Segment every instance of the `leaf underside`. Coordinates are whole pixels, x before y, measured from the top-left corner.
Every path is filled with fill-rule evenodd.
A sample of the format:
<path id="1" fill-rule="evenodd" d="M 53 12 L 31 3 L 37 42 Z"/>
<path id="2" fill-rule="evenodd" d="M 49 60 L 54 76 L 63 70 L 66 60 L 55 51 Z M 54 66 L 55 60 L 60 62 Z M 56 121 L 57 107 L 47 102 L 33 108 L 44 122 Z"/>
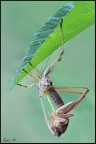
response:
<path id="1" fill-rule="evenodd" d="M 21 69 L 25 69 L 28 73 L 29 72 L 40 63 L 48 56 L 58 48 L 61 46 L 62 42 L 62 40 L 60 28 L 60 21 L 62 17 L 63 19 L 63 25 L 64 39 L 64 43 L 66 42 L 85 29 L 90 26 L 94 23 L 95 16 L 95 2 L 93 1 L 85 1 L 79 2 L 79 1 L 77 2 L 70 2 L 65 5 L 61 7 L 51 16 L 50 16 L 48 20 L 45 24 L 35 35 L 22 61 L 22 64 L 18 67 L 10 85 L 6 92 L 7 92 L 13 88 L 20 80 L 26 76 L 26 73 Z M 29 61 L 33 64 L 34 67 L 30 66 Z"/>

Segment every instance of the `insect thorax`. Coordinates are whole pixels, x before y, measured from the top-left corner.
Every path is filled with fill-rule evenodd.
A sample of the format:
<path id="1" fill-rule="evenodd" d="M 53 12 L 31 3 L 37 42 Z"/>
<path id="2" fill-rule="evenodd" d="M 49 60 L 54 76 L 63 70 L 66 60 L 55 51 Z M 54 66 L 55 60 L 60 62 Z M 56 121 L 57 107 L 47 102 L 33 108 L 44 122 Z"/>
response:
<path id="1" fill-rule="evenodd" d="M 52 88 L 52 82 L 48 76 L 44 77 L 42 77 L 39 82 L 38 84 L 39 90 L 39 96 L 43 96 L 48 90 L 51 86 Z"/>

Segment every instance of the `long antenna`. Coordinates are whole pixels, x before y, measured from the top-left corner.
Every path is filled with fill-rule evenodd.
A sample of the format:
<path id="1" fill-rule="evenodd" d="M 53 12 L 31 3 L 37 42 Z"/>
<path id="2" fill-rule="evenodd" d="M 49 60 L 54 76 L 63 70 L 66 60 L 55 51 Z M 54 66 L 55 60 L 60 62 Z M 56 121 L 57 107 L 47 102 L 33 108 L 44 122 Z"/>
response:
<path id="1" fill-rule="evenodd" d="M 50 131 L 54 134 L 50 127 L 50 125 L 49 125 L 46 113 L 42 99 L 43 98 L 40 98 L 42 107 L 44 114 L 45 119 L 48 127 Z"/>
<path id="2" fill-rule="evenodd" d="M 48 57 L 46 63 L 45 61 L 45 65 L 44 63 L 43 66 L 41 68 L 41 72 L 43 73 L 48 63 L 49 59 L 51 55 L 51 53 Z"/>

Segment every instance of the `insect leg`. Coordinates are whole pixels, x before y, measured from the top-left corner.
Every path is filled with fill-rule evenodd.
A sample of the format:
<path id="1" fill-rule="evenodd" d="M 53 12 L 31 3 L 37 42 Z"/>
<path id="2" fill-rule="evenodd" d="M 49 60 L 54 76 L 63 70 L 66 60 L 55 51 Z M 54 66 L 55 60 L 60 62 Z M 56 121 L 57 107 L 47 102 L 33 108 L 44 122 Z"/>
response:
<path id="1" fill-rule="evenodd" d="M 20 84 L 16 84 L 18 85 L 26 88 L 30 88 L 36 86 L 38 85 L 36 84 L 32 84 L 28 86 L 26 85 Z"/>
<path id="2" fill-rule="evenodd" d="M 75 108 L 84 98 L 89 91 L 89 89 L 84 87 L 83 88 L 85 89 L 85 93 L 84 91 L 83 94 L 80 96 L 81 97 L 76 100 L 72 102 L 70 102 L 62 106 L 55 111 L 58 113 L 64 113 L 65 114 L 69 112 Z M 77 88 L 82 88 L 80 87 L 76 87 Z M 72 87 L 71 86 L 71 88 L 72 88 Z M 75 87 L 74 87 L 74 88 L 75 88 Z"/>
<path id="3" fill-rule="evenodd" d="M 68 89 L 71 88 L 69 89 L 73 88 L 71 89 L 76 88 L 89 89 L 87 87 L 81 86 L 65 86 L 63 87 L 58 87 L 55 89 Z"/>
<path id="4" fill-rule="evenodd" d="M 62 87 L 57 87 L 54 89 L 58 92 L 62 92 L 75 94 L 83 94 L 83 92 L 75 92 L 77 91 L 73 92 L 75 91 L 71 91 L 67 90 L 66 92 L 66 89 L 72 89 L 76 88 L 74 89 L 78 88 L 76 89 L 80 88 L 84 89 L 88 89 L 88 88 L 81 86 L 66 86 Z"/>
<path id="5" fill-rule="evenodd" d="M 24 68 L 23 70 L 24 72 L 32 77 L 34 80 L 39 81 L 39 78 L 38 78 L 30 72 L 27 72 Z"/>
<path id="6" fill-rule="evenodd" d="M 54 89 L 58 92 L 61 92 L 74 94 L 83 94 L 83 92 L 80 92 L 68 91 L 61 89 Z"/>
<path id="7" fill-rule="evenodd" d="M 64 35 L 62 26 L 63 22 L 63 19 L 61 19 L 60 26 L 61 31 L 62 43 L 62 48 L 61 52 L 58 57 L 53 63 L 52 65 L 54 65 L 61 60 L 62 56 L 64 53 Z"/>
<path id="8" fill-rule="evenodd" d="M 37 72 L 39 76 L 41 76 L 41 72 L 39 71 L 40 70 L 33 66 L 33 65 L 30 61 L 29 63 L 31 67 L 32 66 Z"/>
<path id="9" fill-rule="evenodd" d="M 60 61 L 61 61 L 62 57 L 62 56 L 64 53 L 64 36 L 62 27 L 63 19 L 61 19 L 60 26 L 62 37 L 62 51 L 61 52 L 55 61 L 44 71 L 43 75 L 46 76 L 52 72 L 56 64 Z"/>

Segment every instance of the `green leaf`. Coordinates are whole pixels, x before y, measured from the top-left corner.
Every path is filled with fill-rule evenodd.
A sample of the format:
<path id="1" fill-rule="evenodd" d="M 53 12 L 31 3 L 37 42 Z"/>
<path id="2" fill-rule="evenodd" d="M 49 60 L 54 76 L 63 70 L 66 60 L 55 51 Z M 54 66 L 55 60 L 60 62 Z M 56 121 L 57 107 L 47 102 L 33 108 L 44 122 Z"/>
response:
<path id="1" fill-rule="evenodd" d="M 94 23 L 95 16 L 95 2 L 93 1 L 85 1 L 79 2 L 70 2 L 63 6 L 58 9 L 48 20 L 45 24 L 35 35 L 22 61 L 22 62 L 21 66 L 17 68 L 15 75 L 12 80 L 11 84 L 7 90 L 7 92 L 15 86 L 20 80 L 26 76 L 25 72 L 21 70 L 24 68 L 27 72 L 29 72 L 33 69 L 29 64 L 29 60 L 34 66 L 35 67 L 40 63 L 48 56 L 58 48 L 61 46 L 62 40 L 60 28 L 60 19 L 63 18 L 63 25 L 64 39 L 64 43 L 66 42 L 85 29 Z"/>

